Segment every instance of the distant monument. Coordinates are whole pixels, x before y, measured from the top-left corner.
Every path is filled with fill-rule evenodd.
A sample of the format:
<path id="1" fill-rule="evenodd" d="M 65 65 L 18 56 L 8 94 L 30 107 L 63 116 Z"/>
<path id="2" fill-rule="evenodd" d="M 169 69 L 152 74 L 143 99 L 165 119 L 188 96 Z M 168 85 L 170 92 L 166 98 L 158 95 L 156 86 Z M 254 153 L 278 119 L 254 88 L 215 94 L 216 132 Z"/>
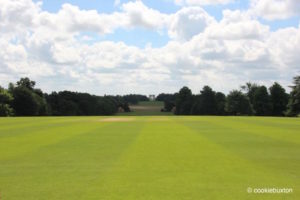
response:
<path id="1" fill-rule="evenodd" d="M 156 99 L 155 95 L 149 95 L 149 100 L 151 101 L 155 101 L 155 97 Z"/>

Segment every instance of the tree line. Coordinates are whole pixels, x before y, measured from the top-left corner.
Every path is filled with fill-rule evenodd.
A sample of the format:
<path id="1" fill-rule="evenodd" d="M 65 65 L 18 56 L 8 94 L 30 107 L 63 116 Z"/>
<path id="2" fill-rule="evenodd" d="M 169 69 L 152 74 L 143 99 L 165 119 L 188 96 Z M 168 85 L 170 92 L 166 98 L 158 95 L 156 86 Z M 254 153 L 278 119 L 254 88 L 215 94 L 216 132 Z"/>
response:
<path id="1" fill-rule="evenodd" d="M 276 82 L 269 88 L 263 85 L 259 85 L 255 83 L 247 83 L 239 89 L 231 91 L 227 96 L 221 92 L 217 92 L 208 86 L 204 86 L 200 93 L 195 95 L 192 92 L 188 87 L 183 87 L 178 93 L 172 94 L 161 94 L 157 96 L 156 101 L 164 101 L 164 107 L 161 111 L 169 112 L 173 111 L 177 115 L 239 115 L 272 116 L 298 116 L 300 113 L 300 76 L 294 77 L 294 85 L 290 86 L 292 90 L 289 95 L 280 84 Z"/>
<path id="2" fill-rule="evenodd" d="M 155 100 L 164 102 L 163 112 L 173 112 L 177 115 L 245 115 L 268 116 L 298 116 L 300 113 L 300 76 L 296 76 L 291 87 L 291 92 L 288 94 L 282 86 L 276 82 L 269 88 L 263 85 L 252 83 L 247 83 L 237 90 L 233 90 L 227 95 L 221 92 L 217 92 L 208 86 L 204 86 L 199 94 L 192 94 L 191 90 L 187 87 L 183 87 L 178 93 L 172 94 L 159 94 Z M 43 92 L 41 89 L 35 88 L 36 83 L 28 78 L 22 78 L 14 84 L 10 82 L 7 90 L 0 86 L 0 116 L 76 116 L 105 115 L 112 115 L 118 112 L 130 112 L 129 104 L 136 104 L 140 101 L 150 101 L 145 95 L 132 94 L 121 96 L 98 96 L 85 93 L 73 92 L 69 91 L 53 92 L 49 94 Z"/>
<path id="3" fill-rule="evenodd" d="M 133 94 L 121 96 L 99 96 L 83 93 L 67 91 L 57 92 L 53 92 L 50 94 L 45 93 L 40 89 L 34 87 L 36 83 L 28 78 L 22 78 L 14 84 L 10 82 L 7 90 L 0 86 L 0 116 L 81 116 L 104 115 L 112 115 L 118 112 L 130 112 L 129 104 L 136 104 L 140 101 L 146 101 L 150 100 L 146 96 Z"/>

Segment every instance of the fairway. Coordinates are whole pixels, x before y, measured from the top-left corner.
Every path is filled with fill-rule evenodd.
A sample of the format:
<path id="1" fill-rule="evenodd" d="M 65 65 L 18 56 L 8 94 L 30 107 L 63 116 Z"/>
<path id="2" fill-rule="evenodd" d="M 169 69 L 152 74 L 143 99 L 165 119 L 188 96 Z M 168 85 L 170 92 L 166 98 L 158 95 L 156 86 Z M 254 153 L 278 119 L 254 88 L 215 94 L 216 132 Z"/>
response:
<path id="1" fill-rule="evenodd" d="M 36 200 L 51 199 L 74 200 L 78 199 L 87 200 L 133 200 L 137 199 L 146 200 L 177 200 L 182 199 L 203 200 L 282 199 L 300 199 L 300 118 L 221 117 L 135 116 L 116 116 L 114 117 L 53 117 L 19 118 L 0 118 L 0 200 Z M 292 188 L 294 192 L 286 194 L 259 194 L 246 191 L 250 188 Z"/>

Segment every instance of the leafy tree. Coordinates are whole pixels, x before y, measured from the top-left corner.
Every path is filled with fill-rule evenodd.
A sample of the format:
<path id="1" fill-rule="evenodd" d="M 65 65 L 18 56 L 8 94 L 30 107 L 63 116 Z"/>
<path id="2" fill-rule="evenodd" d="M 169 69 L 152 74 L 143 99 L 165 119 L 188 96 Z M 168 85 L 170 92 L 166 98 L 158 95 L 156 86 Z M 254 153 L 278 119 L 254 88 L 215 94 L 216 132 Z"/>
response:
<path id="1" fill-rule="evenodd" d="M 217 92 L 215 96 L 216 100 L 216 106 L 217 104 L 216 111 L 217 115 L 225 115 L 226 113 L 225 108 L 226 102 L 226 98 L 225 94 L 224 94 L 221 92 Z"/>
<path id="2" fill-rule="evenodd" d="M 209 115 L 215 115 L 217 111 L 217 107 L 216 96 L 215 98 L 216 93 L 208 86 L 204 86 L 202 90 L 201 91 L 199 96 L 196 96 L 192 110 L 192 114 Z"/>
<path id="3" fill-rule="evenodd" d="M 216 95 L 214 91 L 208 86 L 204 86 L 200 94 L 201 100 L 201 114 L 208 115 L 212 115 L 216 114 L 217 106 L 216 99 L 215 95 Z"/>
<path id="4" fill-rule="evenodd" d="M 285 111 L 286 111 L 288 102 L 288 95 L 285 90 L 281 85 L 276 82 L 269 88 L 270 94 L 272 115 L 275 116 L 283 116 Z"/>
<path id="5" fill-rule="evenodd" d="M 179 92 L 176 99 L 176 104 L 175 102 L 176 107 L 175 114 L 180 115 L 189 115 L 191 112 L 191 110 L 193 102 L 193 98 L 191 90 L 187 87 L 183 87 Z"/>
<path id="6" fill-rule="evenodd" d="M 163 111 L 166 112 L 171 112 L 172 110 L 175 106 L 175 105 L 174 101 L 166 100 L 164 102 L 164 107 Z"/>
<path id="7" fill-rule="evenodd" d="M 173 102 L 171 101 L 175 102 L 176 98 L 176 94 L 168 94 L 163 93 L 159 94 L 156 98 L 156 101 L 168 101 Z"/>
<path id="8" fill-rule="evenodd" d="M 291 86 L 292 90 L 290 94 L 290 99 L 288 105 L 288 110 L 287 115 L 290 116 L 296 116 L 300 114 L 300 76 L 296 76 L 295 78 L 294 76 L 294 86 Z"/>
<path id="9" fill-rule="evenodd" d="M 171 112 L 175 106 L 176 97 L 177 93 L 173 94 L 168 94 L 163 93 L 159 94 L 156 98 L 156 101 L 163 101 L 164 103 L 164 108 L 161 110 L 164 112 Z"/>
<path id="10" fill-rule="evenodd" d="M 261 116 L 266 116 L 271 114 L 271 106 L 270 97 L 268 93 L 267 88 L 264 86 L 259 86 L 255 91 L 253 95 L 253 108 L 255 112 L 256 115 Z"/>
<path id="11" fill-rule="evenodd" d="M 67 91 L 63 91 L 58 93 L 54 92 L 47 96 L 47 101 L 49 105 L 52 115 L 63 116 L 69 116 L 80 115 L 84 116 L 95 115 L 111 115 L 117 112 L 119 107 L 123 108 L 125 112 L 129 110 L 128 103 L 124 102 L 118 97 L 109 96 L 103 97 L 96 96 L 85 93 L 80 93 Z"/>
<path id="12" fill-rule="evenodd" d="M 250 102 L 248 97 L 240 91 L 236 90 L 232 91 L 231 91 L 227 97 L 226 106 L 225 108 L 228 113 L 232 115 L 250 115 L 252 114 L 252 110 Z"/>
<path id="13" fill-rule="evenodd" d="M 138 104 L 138 102 L 143 101 L 149 101 L 149 98 L 147 96 L 143 95 L 134 94 L 131 94 L 123 96 L 124 101 L 131 104 Z"/>
<path id="14" fill-rule="evenodd" d="M 13 110 L 10 105 L 13 99 L 12 95 L 6 90 L 0 86 L 0 116 L 12 116 L 14 112 L 13 111 Z"/>
<path id="15" fill-rule="evenodd" d="M 241 85 L 242 90 L 246 91 L 246 93 L 249 99 L 251 104 L 253 105 L 254 99 L 254 94 L 255 92 L 260 86 L 255 83 L 247 82 L 246 85 L 242 86 Z"/>
<path id="16" fill-rule="evenodd" d="M 38 101 L 37 103 L 34 93 L 32 91 L 25 87 L 17 87 L 13 89 L 13 98 L 12 106 L 14 109 L 17 116 L 31 116 L 38 115 L 39 107 Z"/>
<path id="17" fill-rule="evenodd" d="M 9 84 L 9 91 L 13 94 L 14 100 L 12 103 L 12 105 L 16 113 L 16 115 L 27 116 L 44 115 L 48 115 L 48 106 L 42 90 L 34 88 L 35 84 L 35 82 L 26 77 L 27 78 L 21 78 L 16 84 L 16 86 L 12 84 Z"/>
<path id="18" fill-rule="evenodd" d="M 29 78 L 25 77 L 26 78 L 21 78 L 17 83 L 16 85 L 19 87 L 24 87 L 30 90 L 34 90 L 33 89 L 36 83 L 34 82 L 36 81 L 31 81 Z"/>

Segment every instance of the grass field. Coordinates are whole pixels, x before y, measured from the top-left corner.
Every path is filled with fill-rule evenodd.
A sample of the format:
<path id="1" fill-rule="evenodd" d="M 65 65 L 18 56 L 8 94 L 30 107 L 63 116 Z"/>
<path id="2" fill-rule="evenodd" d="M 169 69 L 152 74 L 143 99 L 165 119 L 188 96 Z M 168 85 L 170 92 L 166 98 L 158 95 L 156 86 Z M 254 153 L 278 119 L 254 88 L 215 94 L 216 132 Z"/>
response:
<path id="1" fill-rule="evenodd" d="M 56 199 L 69 200 L 83 199 L 132 200 L 136 199 L 167 200 L 187 199 L 196 200 L 205 200 L 282 199 L 300 199 L 300 118 L 221 117 L 200 117 L 152 116 L 138 117 L 114 116 L 116 117 L 69 117 L 21 118 L 0 118 L 0 200 L 31 200 Z M 256 188 L 293 188 L 293 192 L 289 194 L 256 194 L 247 192 L 247 187 Z"/>

